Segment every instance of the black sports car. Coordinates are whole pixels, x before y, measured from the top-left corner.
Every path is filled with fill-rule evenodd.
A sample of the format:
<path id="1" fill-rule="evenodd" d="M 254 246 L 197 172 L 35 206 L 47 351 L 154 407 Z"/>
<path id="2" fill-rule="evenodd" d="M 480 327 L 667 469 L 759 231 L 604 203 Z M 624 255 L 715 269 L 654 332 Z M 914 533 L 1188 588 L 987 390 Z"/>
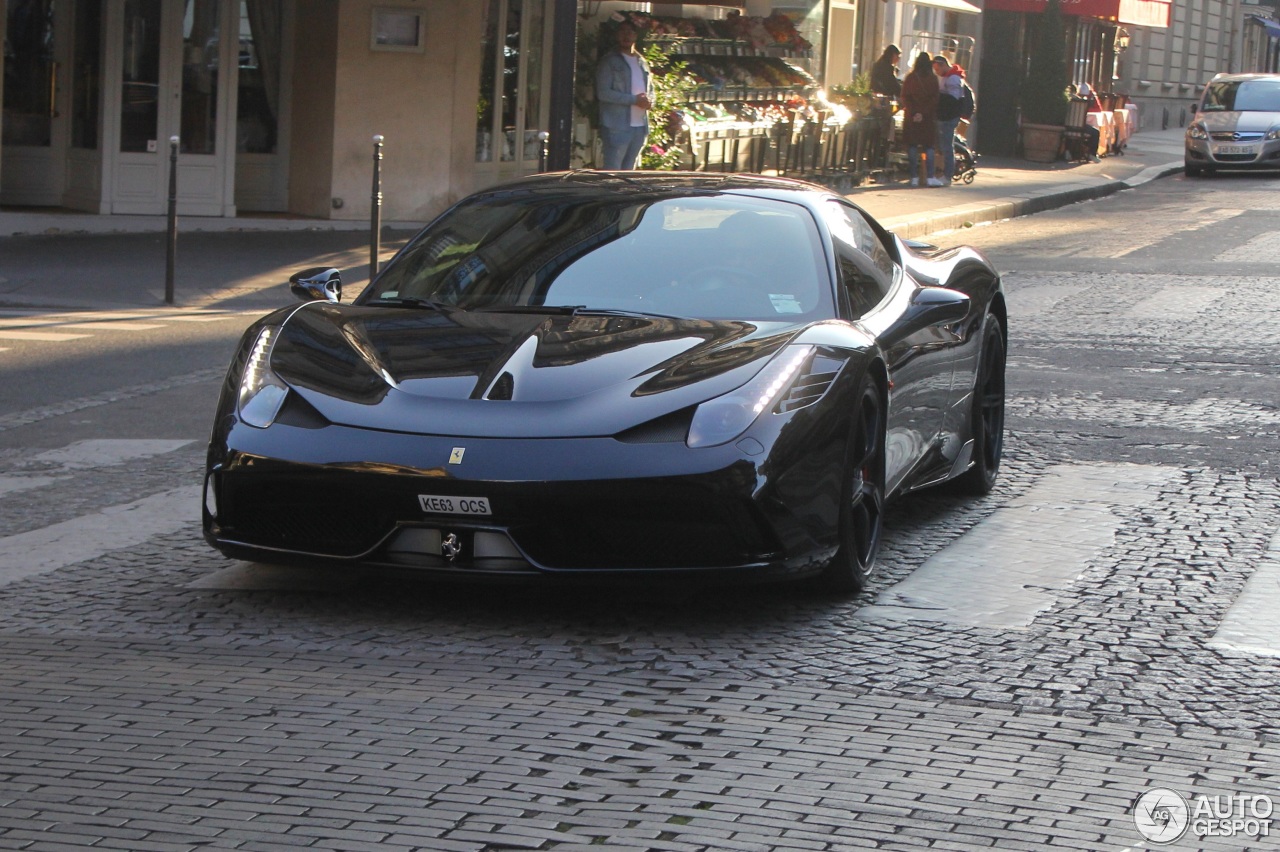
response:
<path id="1" fill-rule="evenodd" d="M 832 589 L 859 590 L 875 564 L 887 498 L 951 479 L 977 494 L 991 490 L 1001 460 L 1007 311 L 997 272 L 976 250 L 914 251 L 841 196 L 800 182 L 733 175 L 586 172 L 536 176 L 475 194 L 450 208 L 402 249 L 351 304 L 342 304 L 337 270 L 310 269 L 290 279 L 306 303 L 274 312 L 249 327 L 227 375 L 208 452 L 203 521 L 206 540 L 230 557 L 275 562 L 325 560 L 417 568 L 468 576 L 730 573 L 764 577 L 817 576 Z"/>

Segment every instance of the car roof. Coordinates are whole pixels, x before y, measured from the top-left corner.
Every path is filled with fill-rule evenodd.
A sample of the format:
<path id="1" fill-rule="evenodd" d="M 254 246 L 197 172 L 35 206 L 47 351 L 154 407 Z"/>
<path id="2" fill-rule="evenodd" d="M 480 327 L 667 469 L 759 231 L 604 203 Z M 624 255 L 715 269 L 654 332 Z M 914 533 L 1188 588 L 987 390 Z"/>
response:
<path id="1" fill-rule="evenodd" d="M 676 197 L 709 193 L 747 194 L 759 197 L 809 204 L 836 196 L 823 186 L 793 179 L 732 173 L 680 172 L 672 171 L 602 171 L 591 169 L 533 175 L 491 187 L 479 194 L 517 190 L 545 190 L 553 192 L 575 191 L 607 193 L 635 193 L 661 197 Z"/>
<path id="2" fill-rule="evenodd" d="M 1241 82 L 1260 79 L 1265 79 L 1280 80 L 1280 74 L 1274 73 L 1251 72 L 1247 73 L 1224 73 L 1216 74 L 1210 81 L 1210 83 L 1221 82 Z"/>

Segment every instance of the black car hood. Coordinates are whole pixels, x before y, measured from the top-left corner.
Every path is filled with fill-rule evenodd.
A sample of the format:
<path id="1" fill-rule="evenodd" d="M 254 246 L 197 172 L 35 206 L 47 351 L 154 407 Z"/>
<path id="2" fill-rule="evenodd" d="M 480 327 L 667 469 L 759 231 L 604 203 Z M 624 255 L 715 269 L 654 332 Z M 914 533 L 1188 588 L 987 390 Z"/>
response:
<path id="1" fill-rule="evenodd" d="M 273 370 L 331 422 L 360 427 L 431 434 L 485 437 L 576 437 L 609 435 L 732 390 L 755 374 L 768 358 L 799 331 L 793 324 L 616 316 L 458 311 L 443 313 L 427 308 L 379 308 L 311 303 L 295 311 L 281 329 L 270 358 Z"/>

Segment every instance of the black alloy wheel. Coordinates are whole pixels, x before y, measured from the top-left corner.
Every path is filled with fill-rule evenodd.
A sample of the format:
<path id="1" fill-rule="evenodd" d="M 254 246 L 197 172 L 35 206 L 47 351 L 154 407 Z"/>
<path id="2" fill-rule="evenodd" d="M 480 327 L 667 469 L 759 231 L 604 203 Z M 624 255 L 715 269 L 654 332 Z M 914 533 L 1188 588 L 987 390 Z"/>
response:
<path id="1" fill-rule="evenodd" d="M 874 568 L 882 538 L 885 497 L 885 408 L 877 386 L 869 379 L 864 380 L 847 449 L 839 518 L 839 550 L 824 569 L 819 581 L 824 589 L 843 593 L 856 593 L 862 590 Z"/>
<path id="2" fill-rule="evenodd" d="M 974 441 L 973 466 L 957 481 L 962 490 L 970 494 L 987 495 L 994 487 L 1002 457 L 1005 407 L 1005 347 L 1001 323 L 996 315 L 989 313 L 984 324 L 983 341 L 970 418 L 970 431 Z"/>

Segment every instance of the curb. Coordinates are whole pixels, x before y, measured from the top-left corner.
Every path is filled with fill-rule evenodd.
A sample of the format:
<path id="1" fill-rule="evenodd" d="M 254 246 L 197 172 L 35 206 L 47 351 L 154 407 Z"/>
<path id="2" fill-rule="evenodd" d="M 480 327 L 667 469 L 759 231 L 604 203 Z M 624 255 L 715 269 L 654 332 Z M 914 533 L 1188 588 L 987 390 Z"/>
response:
<path id="1" fill-rule="evenodd" d="M 1133 177 L 1046 191 L 1028 196 L 1014 196 L 974 205 L 922 215 L 917 214 L 881 219 L 881 225 L 903 239 L 913 239 L 940 232 L 961 229 L 981 223 L 993 222 L 1048 211 L 1084 201 L 1095 200 L 1182 171 L 1183 165 L 1180 161 L 1146 168 Z"/>

